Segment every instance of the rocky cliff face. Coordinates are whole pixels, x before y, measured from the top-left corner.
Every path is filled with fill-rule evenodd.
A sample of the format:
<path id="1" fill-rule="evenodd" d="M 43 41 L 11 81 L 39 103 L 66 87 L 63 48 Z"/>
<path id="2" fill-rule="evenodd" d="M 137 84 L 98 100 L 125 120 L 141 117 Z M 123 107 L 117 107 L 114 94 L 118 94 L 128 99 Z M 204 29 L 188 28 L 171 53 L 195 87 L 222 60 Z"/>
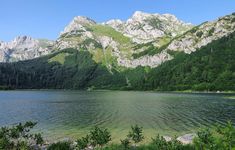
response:
<path id="1" fill-rule="evenodd" d="M 51 53 L 52 49 L 50 48 L 53 44 L 53 42 L 52 41 L 44 40 L 37 40 L 27 36 L 19 36 L 12 41 L 10 42 L 0 42 L 0 62 L 11 62 L 25 60 L 31 59 L 42 56 L 42 55 L 46 55 L 50 53 Z"/>
<path id="2" fill-rule="evenodd" d="M 128 67 L 134 68 L 138 66 L 145 66 L 156 67 L 162 63 L 169 60 L 173 59 L 173 55 L 172 57 L 169 53 L 169 51 L 182 51 L 189 54 L 195 51 L 203 46 L 205 46 L 215 40 L 219 39 L 228 35 L 234 32 L 235 32 L 235 14 L 231 14 L 233 15 L 228 15 L 224 17 L 222 17 L 217 20 L 210 22 L 206 22 L 200 25 L 195 27 L 179 36 L 174 38 L 170 41 L 161 47 L 159 52 L 154 54 L 149 55 L 147 51 L 145 55 L 138 58 L 129 60 L 127 59 L 123 59 L 119 64 Z"/>
<path id="3" fill-rule="evenodd" d="M 164 36 L 174 37 L 181 34 L 186 31 L 193 27 L 193 25 L 188 23 L 184 23 L 184 22 L 178 19 L 173 15 L 169 14 L 162 14 L 164 15 L 158 14 L 150 14 L 139 11 L 136 11 L 131 18 L 126 21 L 123 22 L 119 20 L 111 20 L 105 23 L 103 23 L 112 27 L 118 31 L 129 37 L 134 41 L 132 42 L 141 43 L 147 43 L 159 38 L 166 37 Z"/>
<path id="4" fill-rule="evenodd" d="M 195 51 L 199 48 L 208 44 L 215 40 L 219 39 L 232 33 L 235 31 L 235 14 L 231 14 L 233 15 L 228 15 L 224 17 L 222 17 L 216 20 L 211 22 L 207 22 L 200 25 L 196 27 L 177 38 L 172 41 L 167 48 L 168 49 L 174 51 L 183 51 L 186 53 L 190 53 Z"/>
<path id="5" fill-rule="evenodd" d="M 80 16 L 78 16 L 76 17 L 71 21 L 69 25 L 65 27 L 64 31 L 61 32 L 60 36 L 62 36 L 64 34 L 68 33 L 72 34 L 76 34 L 82 31 L 86 31 L 86 30 L 85 26 L 89 25 L 93 25 L 97 23 L 91 19 L 90 19 L 86 17 Z"/>

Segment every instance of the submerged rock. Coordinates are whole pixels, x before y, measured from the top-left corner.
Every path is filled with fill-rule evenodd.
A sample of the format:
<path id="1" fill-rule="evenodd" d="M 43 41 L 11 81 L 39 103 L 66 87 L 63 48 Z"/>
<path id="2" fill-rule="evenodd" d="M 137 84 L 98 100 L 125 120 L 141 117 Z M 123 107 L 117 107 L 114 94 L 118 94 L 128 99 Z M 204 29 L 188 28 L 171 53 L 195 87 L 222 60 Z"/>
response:
<path id="1" fill-rule="evenodd" d="M 183 144 L 192 144 L 193 140 L 196 136 L 196 134 L 192 133 L 194 134 L 186 134 L 182 136 L 180 136 L 176 139 Z"/>
<path id="2" fill-rule="evenodd" d="M 168 136 L 163 136 L 163 138 L 164 138 L 166 142 L 170 142 L 172 139 L 172 137 Z"/>

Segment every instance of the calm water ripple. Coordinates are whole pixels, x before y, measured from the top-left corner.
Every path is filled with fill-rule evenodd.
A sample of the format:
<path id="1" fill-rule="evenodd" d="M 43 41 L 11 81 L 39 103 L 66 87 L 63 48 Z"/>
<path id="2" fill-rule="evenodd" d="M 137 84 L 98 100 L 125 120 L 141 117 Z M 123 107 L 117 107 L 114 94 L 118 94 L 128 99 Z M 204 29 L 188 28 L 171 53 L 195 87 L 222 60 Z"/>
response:
<path id="1" fill-rule="evenodd" d="M 171 93 L 137 92 L 105 91 L 96 91 L 92 92 L 78 91 L 0 91 L 0 126 L 9 125 L 30 120 L 39 122 L 36 130 L 43 132 L 48 138 L 59 138 L 65 136 L 71 136 L 71 137 L 83 135 L 91 128 L 97 125 L 109 128 L 114 134 L 114 138 L 119 138 L 127 133 L 131 125 L 136 124 L 143 126 L 146 131 L 145 134 L 152 135 L 156 133 L 171 135 L 193 132 L 201 127 L 214 125 L 215 123 L 224 124 L 228 119 L 235 123 L 235 100 L 227 99 L 228 96 L 232 96 L 232 94 L 193 94 Z"/>

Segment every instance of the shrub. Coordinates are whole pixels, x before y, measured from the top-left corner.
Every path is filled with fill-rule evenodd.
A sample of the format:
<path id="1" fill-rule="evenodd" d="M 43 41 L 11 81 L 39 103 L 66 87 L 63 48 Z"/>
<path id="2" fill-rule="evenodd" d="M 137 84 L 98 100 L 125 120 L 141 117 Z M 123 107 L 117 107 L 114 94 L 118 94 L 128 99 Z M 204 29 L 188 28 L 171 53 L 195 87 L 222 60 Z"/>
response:
<path id="1" fill-rule="evenodd" d="M 45 142 L 44 141 L 41 134 L 39 133 L 37 134 L 35 134 L 34 137 L 35 141 L 37 145 L 41 145 Z"/>
<path id="2" fill-rule="evenodd" d="M 156 137 L 152 139 L 152 144 L 153 144 L 162 149 L 166 149 L 168 144 L 166 140 L 161 136 L 157 135 Z"/>
<path id="3" fill-rule="evenodd" d="M 24 124 L 20 123 L 17 125 L 9 127 L 2 127 L 0 130 L 0 149 L 24 149 L 22 150 L 32 149 L 33 144 L 35 146 L 43 144 L 44 141 L 41 135 L 42 134 L 31 134 L 30 132 L 33 127 L 38 123 L 35 122 L 27 122 Z"/>
<path id="4" fill-rule="evenodd" d="M 123 140 L 121 140 L 121 144 L 125 150 L 130 148 L 130 140 L 127 138 Z"/>
<path id="5" fill-rule="evenodd" d="M 212 36 L 215 30 L 214 26 L 213 28 L 210 29 L 208 33 L 209 33 L 209 36 Z"/>
<path id="6" fill-rule="evenodd" d="M 194 149 L 193 146 L 189 145 L 184 145 L 178 141 L 177 142 L 176 138 L 168 142 L 161 136 L 157 135 L 153 140 L 152 138 L 152 143 L 149 145 L 153 148 L 155 149 L 153 150 L 192 150 Z"/>
<path id="7" fill-rule="evenodd" d="M 216 130 L 219 135 L 218 136 L 218 140 L 216 141 L 220 141 L 220 143 L 222 147 L 222 148 L 231 150 L 231 149 L 235 147 L 235 129 L 231 122 L 229 121 L 225 127 L 219 126 L 217 126 L 217 130 Z"/>
<path id="8" fill-rule="evenodd" d="M 51 144 L 48 148 L 48 150 L 72 150 L 71 144 L 68 142 L 59 142 Z"/>
<path id="9" fill-rule="evenodd" d="M 204 32 L 200 31 L 196 33 L 196 36 L 200 38 L 202 37 L 203 33 Z"/>
<path id="10" fill-rule="evenodd" d="M 200 130 L 197 134 L 198 136 L 199 137 L 195 138 L 194 143 L 197 149 L 215 149 L 215 144 L 214 142 L 215 140 L 213 136 L 211 131 L 207 128 L 208 129 L 204 129 Z"/>
<path id="11" fill-rule="evenodd" d="M 86 137 L 82 137 L 82 138 L 77 140 L 77 148 L 80 149 L 84 149 L 88 147 L 90 143 L 90 138 L 88 134 Z"/>
<path id="12" fill-rule="evenodd" d="M 131 127 L 131 131 L 129 132 L 128 137 L 132 139 L 135 143 L 139 143 L 140 142 L 144 139 L 143 133 L 142 129 L 143 131 L 143 127 L 138 127 L 140 126 L 136 125 Z"/>
<path id="13" fill-rule="evenodd" d="M 102 146 L 106 144 L 110 141 L 111 141 L 111 136 L 110 132 L 106 129 L 102 129 L 96 126 L 93 130 L 90 131 L 90 135 L 91 143 L 94 147 L 97 146 L 97 145 L 102 147 Z"/>

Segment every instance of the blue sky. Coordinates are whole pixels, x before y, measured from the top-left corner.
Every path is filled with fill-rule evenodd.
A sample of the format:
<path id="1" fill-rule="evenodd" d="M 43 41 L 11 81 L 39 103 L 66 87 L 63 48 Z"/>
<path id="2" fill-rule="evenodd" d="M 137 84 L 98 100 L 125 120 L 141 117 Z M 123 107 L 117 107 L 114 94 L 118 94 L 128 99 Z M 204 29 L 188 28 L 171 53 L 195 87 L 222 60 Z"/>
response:
<path id="1" fill-rule="evenodd" d="M 8 41 L 19 35 L 27 35 L 38 38 L 56 39 L 65 26 L 76 16 L 87 16 L 98 22 L 103 22 L 115 18 L 125 20 L 131 16 L 134 12 L 138 10 L 150 13 L 170 13 L 176 15 L 180 19 L 186 22 L 190 22 L 194 24 L 199 24 L 208 20 L 213 20 L 221 16 L 235 12 L 235 0 L 0 0 L 0 40 Z"/>

